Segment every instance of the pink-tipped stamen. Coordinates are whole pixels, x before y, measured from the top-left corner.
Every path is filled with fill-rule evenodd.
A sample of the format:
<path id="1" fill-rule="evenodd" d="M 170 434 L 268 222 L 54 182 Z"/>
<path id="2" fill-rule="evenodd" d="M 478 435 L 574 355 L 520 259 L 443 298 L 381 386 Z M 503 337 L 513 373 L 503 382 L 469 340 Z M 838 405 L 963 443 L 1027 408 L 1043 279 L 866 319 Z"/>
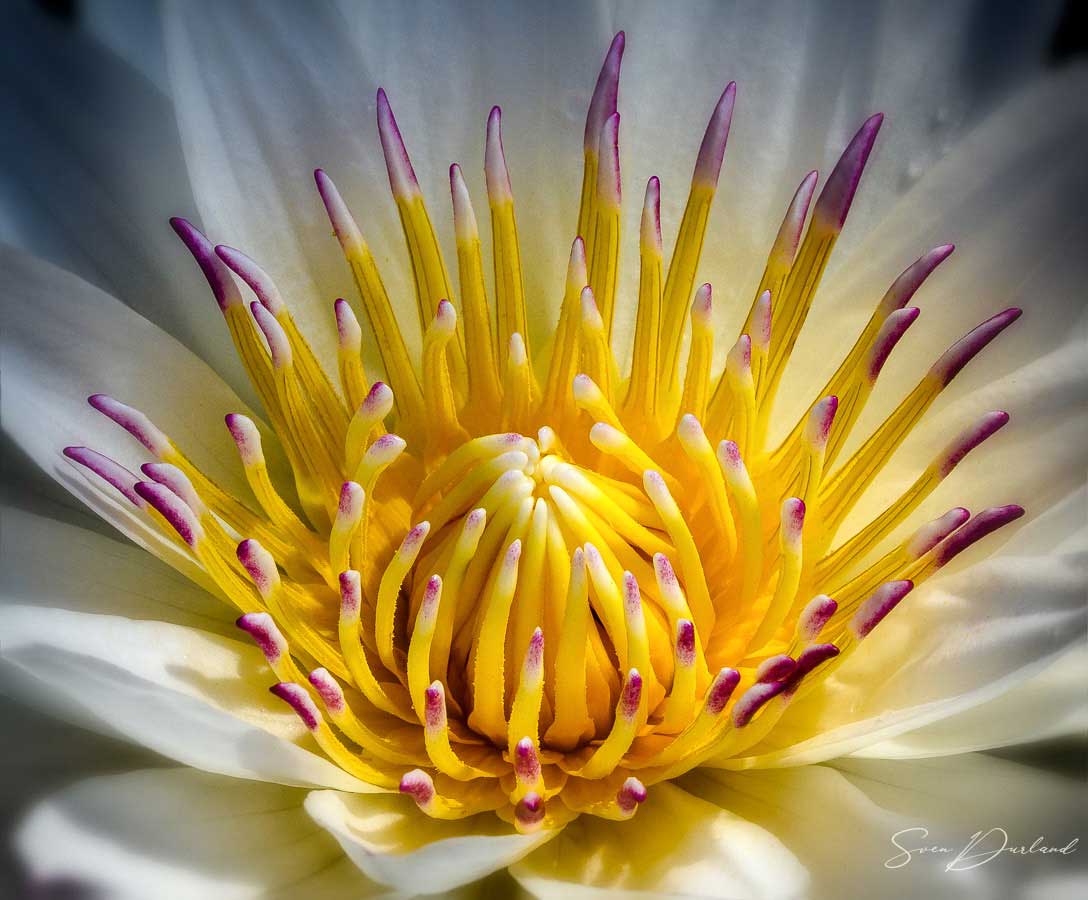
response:
<path id="1" fill-rule="evenodd" d="M 892 311 L 885 320 L 869 348 L 866 372 L 868 380 L 872 383 L 876 381 L 884 365 L 897 344 L 918 317 L 921 310 L 917 307 L 909 307 Z"/>
<path id="2" fill-rule="evenodd" d="M 724 158 L 735 103 L 736 83 L 731 81 L 726 87 L 717 102 L 703 137 L 694 172 L 693 180 L 712 188 L 716 187 Z"/>
<path id="3" fill-rule="evenodd" d="M 243 304 L 241 294 L 229 270 L 216 254 L 212 244 L 195 226 L 184 218 L 176 217 L 170 219 L 171 226 L 195 259 L 207 281 L 221 310 L 225 311 L 229 308 Z"/>
<path id="4" fill-rule="evenodd" d="M 342 689 L 334 677 L 324 668 L 317 668 L 309 673 L 308 680 L 317 692 L 330 715 L 338 715 L 346 710 L 346 700 Z"/>
<path id="5" fill-rule="evenodd" d="M 402 137 L 384 89 L 379 88 L 377 95 L 377 123 L 391 189 L 395 197 L 405 198 L 419 193 L 419 186 Z"/>
<path id="6" fill-rule="evenodd" d="M 931 368 L 930 374 L 942 384 L 946 385 L 983 349 L 1006 328 L 1020 317 L 1022 310 L 1013 307 L 999 313 L 979 325 L 950 347 Z"/>
<path id="7" fill-rule="evenodd" d="M 63 453 L 67 458 L 82 466 L 112 486 L 134 505 L 141 508 L 146 504 L 135 490 L 135 485 L 140 479 L 132 472 L 114 460 L 90 448 L 79 446 L 64 447 Z"/>
<path id="8" fill-rule="evenodd" d="M 584 134 L 584 148 L 586 152 L 593 152 L 597 150 L 601 132 L 607 119 L 618 110 L 618 92 L 620 68 L 625 44 L 625 33 L 621 31 L 614 36 L 601 68 L 589 106 Z"/>
<path id="9" fill-rule="evenodd" d="M 987 413 L 957 436 L 940 454 L 936 466 L 940 477 L 945 479 L 965 456 L 1007 424 L 1010 417 L 1006 411 L 993 411 Z"/>
<path id="10" fill-rule="evenodd" d="M 189 547 L 195 548 L 203 537 L 203 530 L 196 516 L 184 501 L 168 488 L 155 482 L 140 481 L 135 486 L 135 491 L 161 514 Z"/>
<path id="11" fill-rule="evenodd" d="M 160 457 L 170 451 L 171 445 L 163 432 L 159 430 L 143 412 L 124 404 L 105 394 L 95 394 L 88 397 L 88 403 L 95 409 L 119 425 L 137 440 L 153 455 Z"/>
<path id="12" fill-rule="evenodd" d="M 882 583 L 860 606 L 851 621 L 849 627 L 859 639 L 866 637 L 899 603 L 913 588 L 913 582 L 905 580 Z"/>
<path id="13" fill-rule="evenodd" d="M 271 693 L 288 704 L 295 712 L 308 730 L 312 732 L 317 731 L 320 726 L 322 720 L 319 710 L 306 690 L 302 686 L 292 682 L 281 682 L 269 687 Z"/>
<path id="14" fill-rule="evenodd" d="M 215 247 L 215 254 L 237 275 L 248 285 L 263 306 L 274 315 L 278 315 L 285 307 L 279 291 L 269 275 L 252 259 L 240 251 L 225 245 L 219 245 Z"/>
<path id="15" fill-rule="evenodd" d="M 1008 505 L 986 509 L 978 514 L 942 542 L 935 550 L 935 562 L 938 567 L 945 565 L 969 547 L 994 531 L 1024 515 L 1024 509 L 1018 505 Z"/>
<path id="16" fill-rule="evenodd" d="M 254 641 L 271 666 L 275 666 L 286 654 L 288 650 L 288 644 L 272 618 L 268 613 L 247 613 L 239 617 L 236 621 L 236 626 L 249 635 Z"/>

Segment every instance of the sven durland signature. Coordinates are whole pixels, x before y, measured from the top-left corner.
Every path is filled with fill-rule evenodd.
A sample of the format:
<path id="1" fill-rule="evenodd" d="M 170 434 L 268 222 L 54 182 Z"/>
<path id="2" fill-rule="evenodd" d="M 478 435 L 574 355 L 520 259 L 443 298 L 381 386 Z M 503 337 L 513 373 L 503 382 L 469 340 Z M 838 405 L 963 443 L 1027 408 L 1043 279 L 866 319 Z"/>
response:
<path id="1" fill-rule="evenodd" d="M 1076 852 L 1079 842 L 1079 836 L 1065 843 L 1050 844 L 1042 834 L 1028 844 L 1011 843 L 1008 833 L 1002 827 L 993 827 L 988 830 L 975 832 L 963 847 L 944 846 L 928 841 L 929 829 L 918 826 L 900 830 L 890 837 L 891 843 L 899 852 L 884 861 L 884 866 L 889 869 L 903 868 L 916 858 L 944 856 L 951 858 L 944 868 L 946 872 L 967 870 L 979 867 L 1003 855 L 1017 856 L 1052 855 L 1068 856 Z"/>

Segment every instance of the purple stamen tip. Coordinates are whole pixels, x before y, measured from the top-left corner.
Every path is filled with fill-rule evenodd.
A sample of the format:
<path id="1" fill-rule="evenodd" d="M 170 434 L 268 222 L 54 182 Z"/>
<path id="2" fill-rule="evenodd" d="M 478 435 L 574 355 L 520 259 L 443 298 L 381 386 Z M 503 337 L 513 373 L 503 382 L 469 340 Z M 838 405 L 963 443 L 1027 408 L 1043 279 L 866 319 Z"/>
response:
<path id="1" fill-rule="evenodd" d="M 626 779 L 617 793 L 616 801 L 620 809 L 627 813 L 633 813 L 641 803 L 646 801 L 648 794 L 647 789 L 639 779 L 633 776 Z"/>
<path id="2" fill-rule="evenodd" d="M 972 359 L 1006 328 L 1019 318 L 1022 313 L 1021 309 L 1013 307 L 999 313 L 979 325 L 950 347 L 934 364 L 930 373 L 946 386 Z"/>
<path id="3" fill-rule="evenodd" d="M 346 703 L 342 689 L 333 676 L 325 668 L 318 668 L 309 673 L 308 679 L 319 695 L 330 714 L 338 714 L 344 711 Z"/>
<path id="4" fill-rule="evenodd" d="M 695 631 L 693 623 L 686 619 L 679 619 L 677 623 L 676 652 L 679 663 L 687 668 L 695 664 Z"/>
<path id="5" fill-rule="evenodd" d="M 281 682 L 269 687 L 270 692 L 291 706 L 308 730 L 316 732 L 321 722 L 321 715 L 306 690 L 299 685 L 292 682 Z"/>
<path id="6" fill-rule="evenodd" d="M 542 797 L 536 792 L 528 792 L 518 803 L 515 808 L 515 817 L 519 830 L 525 832 L 539 827 L 545 816 L 545 803 Z"/>
<path id="7" fill-rule="evenodd" d="M 756 681 L 761 682 L 777 681 L 787 677 L 797 669 L 797 661 L 785 653 L 766 658 L 756 670 Z"/>
<path id="8" fill-rule="evenodd" d="M 1006 411 L 994 411 L 986 414 L 978 421 L 963 431 L 942 453 L 938 459 L 937 470 L 941 478 L 945 478 L 965 456 L 1007 424 L 1010 417 Z"/>
<path id="9" fill-rule="evenodd" d="M 154 507 L 168 522 L 188 545 L 195 548 L 202 536 L 202 530 L 193 512 L 179 497 L 166 487 L 157 483 L 140 481 L 134 487 L 136 493 Z"/>
<path id="10" fill-rule="evenodd" d="M 736 83 L 731 81 L 725 88 L 716 105 L 703 137 L 694 173 L 694 179 L 712 188 L 716 187 L 725 153 L 735 101 Z"/>
<path id="11" fill-rule="evenodd" d="M 637 714 L 641 699 L 643 679 L 637 669 L 632 668 L 622 690 L 620 700 L 620 714 L 627 719 L 631 719 Z"/>
<path id="12" fill-rule="evenodd" d="M 269 614 L 265 613 L 247 613 L 238 618 L 235 623 L 238 628 L 250 635 L 261 651 L 270 665 L 275 665 L 286 651 L 287 647 L 285 640 Z"/>
<path id="13" fill-rule="evenodd" d="M 1024 509 L 1017 504 L 987 509 L 977 515 L 938 546 L 935 552 L 935 561 L 938 566 L 944 566 L 956 556 L 987 535 L 1024 515 Z"/>
<path id="14" fill-rule="evenodd" d="M 170 218 L 170 225 L 195 259 L 207 281 L 220 308 L 225 311 L 230 307 L 240 305 L 242 301 L 241 294 L 228 269 L 216 254 L 210 241 L 186 219 L 178 217 Z"/>
<path id="15" fill-rule="evenodd" d="M 433 781 L 427 773 L 420 769 L 414 769 L 403 776 L 399 784 L 399 791 L 412 797 L 421 808 L 425 808 L 434 798 L 435 792 Z"/>
<path id="16" fill-rule="evenodd" d="M 718 674 L 707 692 L 706 704 L 707 712 L 713 715 L 717 715 L 724 709 L 737 686 L 740 679 L 739 673 L 735 669 L 723 668 Z"/>
<path id="17" fill-rule="evenodd" d="M 600 133 L 607 118 L 617 110 L 619 75 L 625 44 L 625 33 L 621 31 L 614 36 L 600 71 L 589 106 L 584 134 L 584 148 L 586 152 L 593 152 L 597 150 Z"/>
<path id="18" fill-rule="evenodd" d="M 883 114 L 878 113 L 866 120 L 851 141 L 836 164 L 818 199 L 813 218 L 819 218 L 836 230 L 842 229 L 883 119 Z"/>
<path id="19" fill-rule="evenodd" d="M 879 586 L 868 599 L 863 602 L 854 616 L 850 626 L 859 640 L 867 636 L 899 603 L 913 588 L 913 582 L 905 580 L 884 583 Z"/>
<path id="20" fill-rule="evenodd" d="M 112 459 L 87 447 L 70 446 L 63 449 L 64 456 L 87 469 L 112 486 L 134 505 L 142 508 L 145 502 L 135 490 L 135 484 L 140 480 L 135 474 Z"/>
<path id="21" fill-rule="evenodd" d="M 837 610 L 838 606 L 837 602 L 826 595 L 819 595 L 812 600 L 801 613 L 798 622 L 798 633 L 801 639 L 808 641 L 813 641 Z"/>

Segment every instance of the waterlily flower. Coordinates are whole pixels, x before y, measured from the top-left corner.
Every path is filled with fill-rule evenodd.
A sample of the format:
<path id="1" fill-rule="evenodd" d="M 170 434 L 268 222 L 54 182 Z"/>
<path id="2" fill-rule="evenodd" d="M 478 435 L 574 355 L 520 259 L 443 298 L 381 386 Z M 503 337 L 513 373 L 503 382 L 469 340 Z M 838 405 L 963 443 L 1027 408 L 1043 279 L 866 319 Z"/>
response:
<path id="1" fill-rule="evenodd" d="M 997 884 L 1029 884 L 1044 897 L 1075 875 L 1078 790 L 1070 780 L 981 752 L 1083 729 L 1085 348 L 1084 69 L 1037 70 L 1050 10 L 985 25 L 984 7 L 686 7 L 288 6 L 191 3 L 162 11 L 162 56 L 108 17 L 93 26 L 124 58 L 31 17 L 18 20 L 10 65 L 23 104 L 13 115 L 33 148 L 15 155 L 4 277 L 3 426 L 13 446 L 116 531 L 63 503 L 19 493 L 4 513 L 4 603 L 0 610 L 4 691 L 38 712 L 7 711 L 21 761 L 60 751 L 69 784 L 33 802 L 13 837 L 30 885 L 71 883 L 121 897 L 358 896 L 488 890 L 537 896 L 992 896 Z M 1014 852 L 953 862 L 975 833 L 996 829 Z M 1010 52 L 972 59 L 983 27 Z"/>

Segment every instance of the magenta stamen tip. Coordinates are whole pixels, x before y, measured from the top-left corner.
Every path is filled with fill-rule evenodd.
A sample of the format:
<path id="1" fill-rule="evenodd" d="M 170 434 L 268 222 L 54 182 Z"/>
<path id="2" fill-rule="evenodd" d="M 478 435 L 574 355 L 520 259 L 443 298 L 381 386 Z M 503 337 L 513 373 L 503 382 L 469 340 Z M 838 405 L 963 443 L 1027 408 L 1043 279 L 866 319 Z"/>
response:
<path id="1" fill-rule="evenodd" d="M 542 797 L 534 791 L 530 791 L 516 804 L 514 814 L 518 830 L 522 833 L 529 833 L 539 828 L 545 819 L 545 803 Z"/>
<path id="2" fill-rule="evenodd" d="M 420 808 L 426 808 L 434 798 L 435 792 L 433 781 L 427 773 L 420 769 L 414 769 L 403 776 L 399 784 L 399 791 L 412 797 Z"/>
<path id="3" fill-rule="evenodd" d="M 797 629 L 799 637 L 803 640 L 808 641 L 814 640 L 826 624 L 838 609 L 838 603 L 827 595 L 817 595 L 805 608 L 799 617 Z"/>
<path id="4" fill-rule="evenodd" d="M 419 186 L 401 134 L 384 89 L 379 88 L 377 92 L 377 123 L 391 189 L 396 197 L 405 198 L 419 193 Z"/>
<path id="5" fill-rule="evenodd" d="M 697 181 L 710 188 L 716 188 L 727 144 L 735 102 L 736 82 L 730 82 L 723 91 L 716 105 L 703 137 L 695 168 L 693 180 Z"/>
<path id="6" fill-rule="evenodd" d="M 261 303 L 274 315 L 278 315 L 285 307 L 280 293 L 269 275 L 257 263 L 244 253 L 225 245 L 217 245 L 213 250 L 221 260 L 250 287 Z"/>
<path id="7" fill-rule="evenodd" d="M 620 702 L 620 714 L 627 719 L 631 719 L 637 714 L 641 699 L 643 679 L 637 669 L 632 668 L 629 672 L 621 693 Z"/>
<path id="8" fill-rule="evenodd" d="M 135 485 L 140 479 L 132 472 L 112 459 L 87 447 L 77 446 L 70 446 L 63 449 L 63 456 L 84 467 L 115 488 L 130 502 L 139 508 L 144 508 L 145 502 L 135 490 Z"/>
<path id="9" fill-rule="evenodd" d="M 936 468 L 940 478 L 946 478 L 965 456 L 1007 424 L 1010 417 L 1006 411 L 993 411 L 986 414 L 958 435 L 954 441 L 944 449 L 936 462 Z"/>
<path id="10" fill-rule="evenodd" d="M 349 569 L 339 574 L 339 584 L 341 596 L 341 615 L 353 616 L 359 614 L 361 601 L 361 581 L 359 572 Z"/>
<path id="11" fill-rule="evenodd" d="M 905 580 L 887 582 L 879 586 L 861 605 L 849 625 L 859 640 L 867 636 L 899 603 L 913 588 L 913 582 Z"/>
<path id="12" fill-rule="evenodd" d="M 308 679 L 317 692 L 325 706 L 331 715 L 337 715 L 345 710 L 346 702 L 343 691 L 334 677 L 324 668 L 317 668 L 308 674 Z"/>
<path id="13" fill-rule="evenodd" d="M 159 483 L 140 481 L 134 487 L 135 491 L 161 514 L 188 545 L 194 549 L 203 536 L 203 531 L 193 511 L 172 491 Z"/>
<path id="14" fill-rule="evenodd" d="M 755 677 L 758 682 L 764 682 L 781 680 L 792 674 L 797 669 L 797 661 L 785 653 L 766 658 L 756 670 Z"/>
<path id="15" fill-rule="evenodd" d="M 597 150 L 601 132 L 607 118 L 617 110 L 619 77 L 622 58 L 625 45 L 625 33 L 621 31 L 614 36 L 601 68 L 588 109 L 584 137 L 584 152 L 593 152 Z"/>
<path id="16" fill-rule="evenodd" d="M 275 665 L 287 651 L 287 644 L 271 616 L 267 613 L 248 613 L 239 617 L 236 621 L 236 626 L 249 635 L 254 641 L 265 657 L 269 665 Z"/>
<path id="17" fill-rule="evenodd" d="M 847 146 L 831 173 L 816 204 L 814 216 L 836 230 L 842 229 L 883 119 L 883 114 L 878 113 L 866 120 Z"/>
<path id="18" fill-rule="evenodd" d="M 646 800 L 648 795 L 647 789 L 639 779 L 633 776 L 627 778 L 617 793 L 616 800 L 618 806 L 624 813 L 634 813 L 638 806 Z"/>
<path id="19" fill-rule="evenodd" d="M 694 665 L 696 657 L 695 649 L 695 631 L 693 623 L 686 619 L 678 619 L 676 627 L 676 651 L 679 664 L 688 667 Z"/>
<path id="20" fill-rule="evenodd" d="M 708 714 L 717 715 L 725 708 L 740 680 L 739 672 L 731 668 L 723 668 L 718 673 L 707 692 L 706 699 L 706 707 Z"/>
<path id="21" fill-rule="evenodd" d="M 1023 516 L 1024 510 L 1021 506 L 1013 504 L 984 510 L 947 538 L 935 550 L 935 560 L 938 566 L 944 566 L 956 556 L 981 539 L 996 530 Z"/>
<path id="22" fill-rule="evenodd" d="M 292 682 L 281 682 L 269 687 L 270 692 L 291 706 L 308 730 L 312 732 L 318 730 L 321 722 L 321 715 L 310 696 L 302 686 Z"/>
<path id="23" fill-rule="evenodd" d="M 1019 318 L 1022 313 L 1021 309 L 1012 307 L 997 314 L 979 325 L 950 347 L 936 362 L 931 369 L 932 376 L 938 379 L 943 385 L 947 385 L 972 359 L 1006 328 Z"/>
<path id="24" fill-rule="evenodd" d="M 241 294 L 228 269 L 216 254 L 210 241 L 186 219 L 179 217 L 170 218 L 170 225 L 195 259 L 207 281 L 221 310 L 225 311 L 230 307 L 240 305 L 242 301 Z"/>

